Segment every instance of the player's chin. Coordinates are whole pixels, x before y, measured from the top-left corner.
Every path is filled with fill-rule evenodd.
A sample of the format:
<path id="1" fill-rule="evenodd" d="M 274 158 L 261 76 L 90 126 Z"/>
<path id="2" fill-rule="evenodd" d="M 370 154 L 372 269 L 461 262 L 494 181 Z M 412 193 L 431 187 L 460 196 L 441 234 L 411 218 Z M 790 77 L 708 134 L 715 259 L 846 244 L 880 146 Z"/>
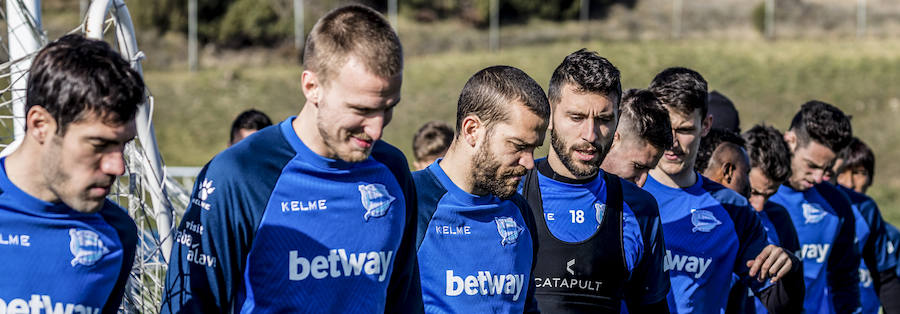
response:
<path id="1" fill-rule="evenodd" d="M 361 162 L 369 158 L 371 152 L 371 148 L 367 149 L 353 149 L 338 156 L 341 160 L 353 163 L 357 162 Z"/>

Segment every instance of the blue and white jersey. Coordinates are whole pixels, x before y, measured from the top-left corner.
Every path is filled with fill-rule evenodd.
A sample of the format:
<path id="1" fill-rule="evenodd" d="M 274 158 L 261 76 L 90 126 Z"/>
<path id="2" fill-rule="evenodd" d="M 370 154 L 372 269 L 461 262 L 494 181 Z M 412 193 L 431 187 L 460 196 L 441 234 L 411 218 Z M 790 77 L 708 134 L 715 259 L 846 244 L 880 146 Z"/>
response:
<path id="1" fill-rule="evenodd" d="M 665 300 L 670 290 L 670 284 L 669 275 L 664 266 L 666 252 L 663 225 L 657 200 L 650 193 L 631 183 L 623 180 L 622 184 L 624 201 L 633 211 L 640 227 L 643 243 L 643 252 L 627 284 L 626 299 L 628 304 L 651 304 L 660 302 Z"/>
<path id="2" fill-rule="evenodd" d="M 782 185 L 777 193 L 768 200 L 787 209 L 798 235 L 801 246 L 799 256 L 803 261 L 806 294 L 804 308 L 812 313 L 853 312 L 859 308 L 858 276 L 859 256 L 853 244 L 856 236 L 852 209 L 848 201 L 831 185 L 823 183 L 803 192 L 797 191 L 786 185 Z"/>
<path id="3" fill-rule="evenodd" d="M 418 232 L 418 258 L 425 311 L 429 313 L 518 313 L 535 311 L 533 271 L 536 246 L 533 221 L 526 203 L 519 194 L 505 200 L 492 195 L 479 196 L 465 192 L 450 180 L 440 165 L 441 158 L 425 169 L 412 174 L 417 187 L 419 207 Z"/>
<path id="4" fill-rule="evenodd" d="M 883 220 L 877 205 L 870 197 L 839 185 L 838 190 L 845 194 L 853 206 L 856 221 L 857 247 L 857 252 L 861 254 L 862 258 L 859 269 L 860 291 L 863 313 L 878 313 L 881 303 L 876 292 L 875 280 L 880 280 L 880 273 L 889 271 L 897 266 L 897 259 L 894 245 L 891 240 L 887 229 L 889 225 Z M 888 292 L 881 292 L 888 298 L 892 297 Z M 861 237 L 862 232 L 867 233 L 865 237 Z"/>
<path id="5" fill-rule="evenodd" d="M 314 153 L 300 139 L 292 127 L 293 117 L 257 132 L 213 158 L 199 174 L 190 205 L 179 228 L 169 266 L 162 312 L 200 312 L 211 313 L 234 312 L 317 312 L 340 313 L 407 312 L 422 311 L 414 251 L 415 193 L 404 155 L 384 142 L 376 142 L 371 156 L 362 162 L 352 163 L 326 158 Z"/>
<path id="6" fill-rule="evenodd" d="M 89 214 L 77 212 L 65 204 L 45 202 L 26 193 L 9 180 L 6 170 L 6 157 L 0 160 L 0 261 L 0 313 L 115 313 L 119 307 L 134 259 L 137 237 L 137 229 L 133 221 L 122 208 L 106 199 L 100 212 Z"/>
<path id="7" fill-rule="evenodd" d="M 666 243 L 665 269 L 669 271 L 671 283 L 671 291 L 668 296 L 670 311 L 681 313 L 719 313 L 725 310 L 733 274 L 737 274 L 743 283 L 758 293 L 769 286 L 750 277 L 746 262 L 756 257 L 768 244 L 765 231 L 745 198 L 719 184 L 697 174 L 697 183 L 684 189 L 665 186 L 649 175 L 644 188 L 658 200 Z"/>

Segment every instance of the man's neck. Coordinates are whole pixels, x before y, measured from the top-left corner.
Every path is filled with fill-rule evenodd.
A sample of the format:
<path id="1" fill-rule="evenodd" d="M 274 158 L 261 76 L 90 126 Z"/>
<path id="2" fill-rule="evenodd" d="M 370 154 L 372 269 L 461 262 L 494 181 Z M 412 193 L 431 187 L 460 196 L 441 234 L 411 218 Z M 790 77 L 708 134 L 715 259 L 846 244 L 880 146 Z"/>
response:
<path id="1" fill-rule="evenodd" d="M 315 104 L 307 102 L 292 123 L 292 127 L 294 131 L 305 146 L 318 155 L 328 158 L 332 158 L 334 157 L 330 150 L 325 144 L 324 140 L 319 132 L 317 125 L 316 112 Z"/>
<path id="2" fill-rule="evenodd" d="M 438 164 L 451 181 L 462 190 L 468 193 L 479 195 L 479 191 L 474 191 L 474 183 L 472 179 L 472 170 L 474 166 L 470 157 L 471 156 L 465 156 L 463 152 L 459 151 L 455 145 L 451 145 L 444 157 Z"/>
<path id="3" fill-rule="evenodd" d="M 41 157 L 31 157 L 41 155 L 28 143 L 24 143 L 18 149 L 6 158 L 4 165 L 6 173 L 8 178 L 15 186 L 29 195 L 44 201 L 51 202 L 56 202 L 60 199 L 48 188 L 49 184 L 44 181 L 44 177 L 39 169 L 43 167 Z"/>
<path id="4" fill-rule="evenodd" d="M 677 174 L 670 175 L 666 173 L 658 167 L 650 170 L 650 175 L 658 182 L 666 186 L 674 188 L 685 188 L 693 185 L 698 181 L 697 174 L 692 170 L 687 169 Z"/>

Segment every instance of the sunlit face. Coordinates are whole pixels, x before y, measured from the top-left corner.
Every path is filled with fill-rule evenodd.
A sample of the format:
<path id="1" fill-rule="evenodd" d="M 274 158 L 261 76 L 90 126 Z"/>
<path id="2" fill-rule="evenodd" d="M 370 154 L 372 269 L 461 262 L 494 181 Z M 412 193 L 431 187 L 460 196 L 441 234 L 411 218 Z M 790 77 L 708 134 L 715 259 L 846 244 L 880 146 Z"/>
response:
<path id="1" fill-rule="evenodd" d="M 657 166 L 661 170 L 669 176 L 676 176 L 693 171 L 697 153 L 700 143 L 701 138 L 708 130 L 711 119 L 702 119 L 699 108 L 687 115 L 675 109 L 667 108 L 674 133 L 674 143 L 672 148 L 665 151 Z"/>
<path id="2" fill-rule="evenodd" d="M 527 169 L 532 169 L 534 165 L 534 149 L 542 144 L 547 127 L 547 121 L 532 112 L 522 104 L 511 106 L 508 120 L 501 122 L 495 122 L 488 126 L 484 138 L 477 144 L 476 151 L 473 161 L 473 193 L 481 195 L 486 194 L 492 194 L 502 198 L 507 198 L 515 194 L 521 177 L 525 175 Z"/>
<path id="3" fill-rule="evenodd" d="M 782 182 L 774 181 L 766 175 L 763 170 L 758 167 L 754 167 L 749 171 L 750 191 L 750 195 L 749 200 L 754 209 L 758 211 L 762 211 L 767 200 L 776 193 Z"/>
<path id="4" fill-rule="evenodd" d="M 94 115 L 78 122 L 69 123 L 65 135 L 50 134 L 41 155 L 43 168 L 40 169 L 44 182 L 48 183 L 48 188 L 59 200 L 78 212 L 92 213 L 100 210 L 115 178 L 125 173 L 125 165 L 123 154 L 125 144 L 135 138 L 136 130 L 134 119 L 122 125 L 111 125 L 104 123 Z"/>
<path id="5" fill-rule="evenodd" d="M 789 131 L 785 136 L 786 141 L 792 151 L 791 164 L 792 173 L 788 180 L 788 184 L 797 191 L 805 191 L 817 184 L 821 183 L 827 170 L 831 169 L 832 164 L 836 158 L 836 154 L 830 149 L 823 145 L 811 140 L 804 146 L 799 144 L 793 132 Z"/>
<path id="6" fill-rule="evenodd" d="M 846 167 L 837 177 L 838 184 L 855 191 L 864 194 L 871 184 L 871 178 L 869 172 L 862 166 L 857 166 L 853 167 Z"/>
<path id="7" fill-rule="evenodd" d="M 609 151 L 617 124 L 618 111 L 615 97 L 593 93 L 581 93 L 576 91 L 570 83 L 561 87 L 560 100 L 554 109 L 551 125 L 551 142 L 553 150 L 551 154 L 557 156 L 566 169 L 575 177 L 588 177 L 597 174 L 600 166 Z"/>
<path id="8" fill-rule="evenodd" d="M 656 166 L 663 152 L 652 145 L 647 141 L 632 135 L 627 135 L 620 133 L 612 145 L 610 149 L 609 153 L 603 161 L 602 168 L 605 171 L 616 175 L 639 186 L 643 186 L 646 180 L 649 171 Z"/>
<path id="9" fill-rule="evenodd" d="M 375 142 L 381 138 L 384 127 L 390 122 L 393 110 L 400 98 L 402 75 L 391 78 L 383 78 L 370 73 L 367 68 L 354 57 L 350 57 L 347 61 L 328 83 L 319 86 L 317 118 L 317 127 L 325 147 L 325 157 L 352 162 L 359 162 L 368 158 Z"/>

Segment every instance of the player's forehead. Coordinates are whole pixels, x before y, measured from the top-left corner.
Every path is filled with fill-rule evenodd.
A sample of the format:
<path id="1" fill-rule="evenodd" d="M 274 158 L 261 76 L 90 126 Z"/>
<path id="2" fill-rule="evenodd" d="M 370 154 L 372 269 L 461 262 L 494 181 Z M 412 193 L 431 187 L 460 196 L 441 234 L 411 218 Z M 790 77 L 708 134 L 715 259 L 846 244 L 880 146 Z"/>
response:
<path id="1" fill-rule="evenodd" d="M 579 91 L 574 84 L 568 83 L 561 88 L 559 103 L 554 107 L 557 114 L 567 115 L 574 114 L 591 115 L 614 114 L 616 109 L 618 100 L 614 95 L 585 91 Z"/>
<path id="2" fill-rule="evenodd" d="M 402 73 L 391 77 L 381 77 L 371 72 L 364 64 L 354 57 L 350 57 L 340 68 L 337 74 L 328 82 L 323 83 L 326 87 L 332 89 L 345 103 L 353 105 L 371 107 L 389 106 L 394 105 L 399 102 L 402 83 Z"/>

